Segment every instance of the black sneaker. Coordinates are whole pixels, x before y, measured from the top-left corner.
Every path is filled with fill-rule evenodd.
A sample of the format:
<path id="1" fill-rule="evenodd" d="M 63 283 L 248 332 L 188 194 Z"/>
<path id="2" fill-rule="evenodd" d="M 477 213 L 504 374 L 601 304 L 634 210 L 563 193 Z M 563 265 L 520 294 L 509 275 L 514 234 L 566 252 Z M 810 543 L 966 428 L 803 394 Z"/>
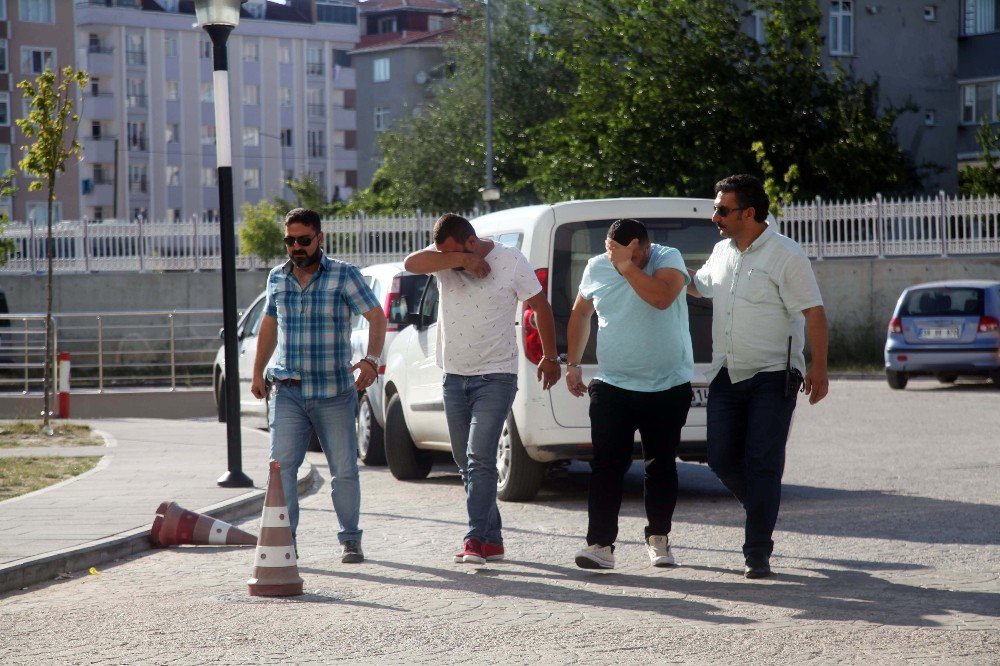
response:
<path id="1" fill-rule="evenodd" d="M 757 579 L 767 577 L 772 574 L 769 564 L 768 557 L 763 555 L 751 555 L 746 557 L 746 562 L 744 574 L 747 579 Z"/>
<path id="2" fill-rule="evenodd" d="M 342 555 L 341 559 L 342 563 L 360 563 L 364 561 L 364 556 L 362 550 L 360 540 L 347 540 L 342 545 Z"/>

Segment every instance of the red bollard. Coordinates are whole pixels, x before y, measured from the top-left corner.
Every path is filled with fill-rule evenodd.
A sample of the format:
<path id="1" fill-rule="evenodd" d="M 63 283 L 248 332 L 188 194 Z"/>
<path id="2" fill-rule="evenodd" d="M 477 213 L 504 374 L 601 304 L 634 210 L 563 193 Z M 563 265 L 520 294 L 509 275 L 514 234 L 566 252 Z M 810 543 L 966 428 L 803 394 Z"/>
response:
<path id="1" fill-rule="evenodd" d="M 68 352 L 60 352 L 58 356 L 58 416 L 62 419 L 68 419 L 70 416 L 70 366 L 71 368 L 70 355 Z"/>

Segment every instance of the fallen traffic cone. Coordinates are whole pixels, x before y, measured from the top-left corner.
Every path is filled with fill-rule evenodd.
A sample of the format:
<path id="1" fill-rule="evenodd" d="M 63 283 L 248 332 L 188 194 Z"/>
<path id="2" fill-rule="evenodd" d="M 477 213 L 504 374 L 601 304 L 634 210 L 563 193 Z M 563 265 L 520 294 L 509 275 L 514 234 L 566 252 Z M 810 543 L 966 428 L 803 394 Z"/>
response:
<path id="1" fill-rule="evenodd" d="M 157 509 L 149 537 L 154 546 L 163 547 L 186 544 L 201 545 L 256 545 L 258 538 L 226 522 L 185 509 L 174 502 L 162 502 Z"/>
<path id="2" fill-rule="evenodd" d="M 291 596 L 303 594 L 303 581 L 298 575 L 297 561 L 286 503 L 280 473 L 280 466 L 277 461 L 271 460 L 269 477 L 260 526 L 260 534 L 254 558 L 254 568 L 252 576 L 248 581 L 249 595 L 254 596 Z"/>

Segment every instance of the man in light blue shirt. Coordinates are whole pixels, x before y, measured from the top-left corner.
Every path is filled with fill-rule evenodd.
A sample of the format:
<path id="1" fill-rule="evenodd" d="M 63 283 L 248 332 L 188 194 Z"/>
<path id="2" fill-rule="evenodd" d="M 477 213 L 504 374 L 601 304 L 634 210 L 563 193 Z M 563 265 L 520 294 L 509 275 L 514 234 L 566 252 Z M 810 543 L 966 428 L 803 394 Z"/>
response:
<path id="1" fill-rule="evenodd" d="M 675 562 L 668 540 L 677 496 L 676 451 L 692 398 L 693 357 L 684 289 L 689 279 L 680 251 L 651 243 L 645 226 L 637 220 L 623 219 L 612 223 L 606 241 L 607 253 L 590 259 L 585 269 L 568 325 L 568 359 L 567 382 L 570 393 L 579 397 L 589 392 L 594 453 L 589 493 L 587 546 L 576 554 L 576 563 L 582 568 L 613 568 L 624 475 L 632 462 L 635 432 L 639 430 L 645 464 L 644 493 L 648 524 L 645 530 L 646 551 L 653 566 L 672 566 Z M 590 320 L 595 311 L 598 317 L 597 356 L 599 371 L 589 387 L 583 384 L 580 364 L 590 333 Z"/>

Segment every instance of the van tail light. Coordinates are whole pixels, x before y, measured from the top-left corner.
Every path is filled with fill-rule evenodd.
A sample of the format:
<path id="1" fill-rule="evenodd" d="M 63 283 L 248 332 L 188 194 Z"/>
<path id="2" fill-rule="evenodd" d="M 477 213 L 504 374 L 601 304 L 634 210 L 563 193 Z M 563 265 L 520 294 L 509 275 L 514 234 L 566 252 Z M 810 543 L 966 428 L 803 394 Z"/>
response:
<path id="1" fill-rule="evenodd" d="M 888 329 L 890 333 L 902 334 L 903 330 L 902 323 L 900 317 L 893 317 L 889 323 Z"/>
<path id="2" fill-rule="evenodd" d="M 524 336 L 523 341 L 525 357 L 532 363 L 536 365 L 541 362 L 544 355 L 540 334 L 536 326 L 535 312 L 526 302 L 523 306 L 523 312 L 521 322 Z M 542 288 L 541 294 L 547 294 L 548 268 L 543 268 L 535 271 L 536 276 L 541 284 Z"/>
<path id="3" fill-rule="evenodd" d="M 988 316 L 982 316 L 979 321 L 978 328 L 978 332 L 981 333 L 992 332 L 1000 330 L 1000 321 L 996 318 Z"/>
<path id="4" fill-rule="evenodd" d="M 398 323 L 394 323 L 390 315 L 392 302 L 401 296 L 401 281 L 399 275 L 393 278 L 389 293 L 386 294 L 384 305 L 384 313 L 387 319 L 386 332 L 398 332 L 400 329 Z"/>

